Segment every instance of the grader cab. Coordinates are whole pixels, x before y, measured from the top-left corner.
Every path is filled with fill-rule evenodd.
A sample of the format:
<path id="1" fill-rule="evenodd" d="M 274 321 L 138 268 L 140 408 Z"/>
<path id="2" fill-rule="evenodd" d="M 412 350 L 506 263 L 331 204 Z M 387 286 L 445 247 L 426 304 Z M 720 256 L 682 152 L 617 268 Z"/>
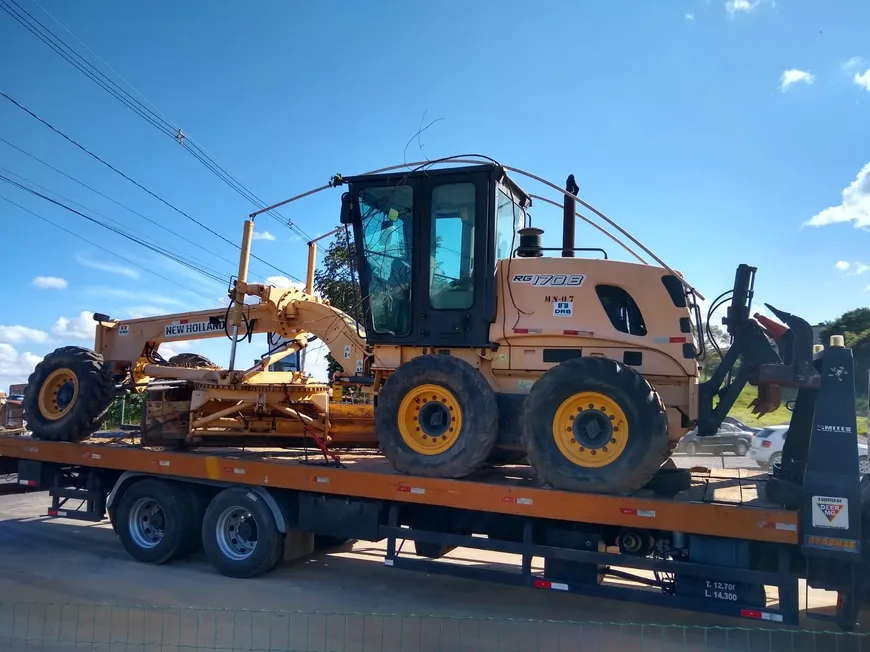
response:
<path id="1" fill-rule="evenodd" d="M 95 350 L 66 347 L 46 356 L 33 373 L 25 400 L 28 424 L 36 438 L 79 440 L 96 431 L 117 390 L 148 393 L 141 435 L 144 444 L 301 446 L 313 439 L 325 452 L 331 447 L 377 447 L 400 473 L 445 478 L 468 477 L 486 463 L 528 463 L 540 482 L 562 489 L 627 494 L 641 489 L 654 477 L 681 437 L 697 424 L 702 435 L 713 434 L 745 383 L 759 384 L 763 412 L 778 406 L 777 386 L 812 386 L 818 379 L 797 369 L 812 353 L 801 319 L 780 313 L 791 329 L 776 331 L 779 353 L 757 321 L 748 317 L 754 268 L 739 267 L 727 323 L 733 351 L 713 380 L 700 384 L 698 358 L 704 349 L 693 333 L 703 330 L 694 290 L 668 266 L 610 260 L 604 250 L 575 248 L 573 238 L 577 196 L 572 176 L 564 193 L 562 248 L 547 248 L 528 214 L 533 197 L 520 188 L 497 163 L 368 174 L 334 180 L 331 186 L 348 185 L 341 202 L 341 223 L 353 232 L 354 261 L 362 296 L 362 323 L 311 294 L 312 265 L 306 289 L 279 289 L 246 280 L 254 216 L 246 222 L 241 261 L 229 308 L 125 321 L 100 315 Z M 312 335 L 323 341 L 344 370 L 336 382 L 358 386 L 374 398 L 369 405 L 330 403 L 327 387 L 298 373 L 266 371 L 274 361 L 305 346 Z M 231 338 L 230 363 L 226 369 L 192 358 L 165 361 L 158 352 L 163 342 L 221 336 Z M 292 342 L 246 370 L 235 370 L 235 345 L 241 338 L 260 332 L 277 332 Z M 738 365 L 737 379 L 727 379 Z"/>

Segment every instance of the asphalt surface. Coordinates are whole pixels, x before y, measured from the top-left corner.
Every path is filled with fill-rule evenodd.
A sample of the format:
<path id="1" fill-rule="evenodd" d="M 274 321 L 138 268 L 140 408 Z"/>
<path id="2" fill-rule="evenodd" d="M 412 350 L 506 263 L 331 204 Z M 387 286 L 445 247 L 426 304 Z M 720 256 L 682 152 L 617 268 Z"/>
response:
<path id="1" fill-rule="evenodd" d="M 395 650 L 454 649 L 499 650 L 584 650 L 587 643 L 600 650 L 805 649 L 800 633 L 783 647 L 772 643 L 786 636 L 778 627 L 759 633 L 707 627 L 757 627 L 756 622 L 573 595 L 393 569 L 383 566 L 384 543 L 360 543 L 337 550 L 314 554 L 284 565 L 264 577 L 240 581 L 219 575 L 201 555 L 161 567 L 134 563 L 121 547 L 110 526 L 43 517 L 49 500 L 45 493 L 0 496 L 0 649 L 102 650 L 159 649 L 165 652 L 200 649 L 257 650 Z M 485 568 L 501 568 L 515 560 L 512 556 L 461 549 L 449 555 L 455 562 Z M 812 590 L 808 596 L 811 610 L 831 608 L 836 595 Z M 710 466 L 711 456 L 678 459 L 683 464 Z M 43 642 L 74 637 L 86 647 Z M 234 643 L 212 638 L 229 626 Z M 801 626 L 820 630 L 829 626 L 807 619 Z M 261 640 L 267 633 L 271 639 L 285 641 L 276 647 Z M 95 604 L 111 605 L 97 609 L 80 605 Z M 838 638 L 839 650 L 850 649 Z M 570 621 L 574 624 L 555 624 L 551 621 Z"/>

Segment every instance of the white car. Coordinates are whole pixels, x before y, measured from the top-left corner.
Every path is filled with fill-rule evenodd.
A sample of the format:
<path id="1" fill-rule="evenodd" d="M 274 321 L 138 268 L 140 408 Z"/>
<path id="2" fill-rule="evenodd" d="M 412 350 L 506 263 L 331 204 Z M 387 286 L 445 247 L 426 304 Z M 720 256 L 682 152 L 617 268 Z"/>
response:
<path id="1" fill-rule="evenodd" d="M 781 460 L 783 448 L 789 425 L 777 425 L 763 428 L 753 436 L 750 452 L 750 457 L 762 468 L 768 469 Z M 859 456 L 859 470 L 862 475 L 870 473 L 870 457 L 868 457 L 868 443 L 863 437 L 857 439 L 857 444 Z"/>

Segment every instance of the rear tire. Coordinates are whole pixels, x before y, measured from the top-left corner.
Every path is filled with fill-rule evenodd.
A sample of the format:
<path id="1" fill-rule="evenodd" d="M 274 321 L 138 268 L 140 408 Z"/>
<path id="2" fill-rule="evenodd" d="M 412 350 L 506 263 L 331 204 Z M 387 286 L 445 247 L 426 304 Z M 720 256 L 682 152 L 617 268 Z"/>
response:
<path id="1" fill-rule="evenodd" d="M 523 438 L 530 464 L 542 481 L 558 489 L 613 494 L 630 494 L 644 487 L 653 477 L 668 454 L 669 446 L 667 416 L 659 396 L 638 372 L 614 360 L 594 357 L 582 357 L 565 361 L 547 371 L 534 385 L 524 404 L 521 417 Z"/>
<path id="2" fill-rule="evenodd" d="M 85 439 L 100 428 L 116 394 L 111 367 L 105 364 L 102 356 L 89 349 L 71 346 L 57 349 L 47 355 L 35 368 L 29 378 L 23 401 L 24 416 L 28 428 L 36 439 L 52 441 L 77 442 Z"/>
<path id="3" fill-rule="evenodd" d="M 744 442 L 740 441 L 735 445 L 734 450 L 735 455 L 740 456 L 738 457 L 743 457 L 747 455 L 749 449 L 748 445 Z"/>
<path id="4" fill-rule="evenodd" d="M 381 450 L 397 471 L 406 475 L 446 478 L 459 478 L 471 474 L 489 457 L 498 435 L 499 413 L 495 393 L 477 369 L 460 359 L 447 355 L 423 355 L 403 364 L 386 380 L 377 397 L 375 420 Z"/>
<path id="5" fill-rule="evenodd" d="M 168 363 L 169 365 L 177 367 L 194 368 L 199 367 L 218 368 L 215 364 L 207 358 L 201 355 L 193 353 L 181 353 L 169 358 Z"/>
<path id="6" fill-rule="evenodd" d="M 132 558 L 143 563 L 161 564 L 192 554 L 198 546 L 199 523 L 196 519 L 196 509 L 188 488 L 175 482 L 148 478 L 136 482 L 124 492 L 114 518 L 116 532 L 122 545 Z"/>
<path id="7" fill-rule="evenodd" d="M 279 531 L 273 513 L 262 497 L 245 487 L 230 487 L 217 494 L 208 505 L 202 525 L 202 535 L 203 549 L 210 562 L 222 575 L 238 578 L 253 578 L 274 569 L 281 557 L 284 545 L 285 535 Z"/>

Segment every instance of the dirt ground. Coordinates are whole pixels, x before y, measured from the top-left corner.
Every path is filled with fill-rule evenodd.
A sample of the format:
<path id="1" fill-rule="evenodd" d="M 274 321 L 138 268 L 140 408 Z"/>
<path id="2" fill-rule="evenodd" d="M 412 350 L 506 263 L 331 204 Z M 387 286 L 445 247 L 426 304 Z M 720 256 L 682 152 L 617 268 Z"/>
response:
<path id="1" fill-rule="evenodd" d="M 536 650 L 732 650 L 821 649 L 820 645 L 842 650 L 870 648 L 870 639 L 822 633 L 825 624 L 807 618 L 801 627 L 816 629 L 816 634 L 795 634 L 779 628 L 750 632 L 758 623 L 534 589 L 511 587 L 384 567 L 382 544 L 357 543 L 353 547 L 312 555 L 282 566 L 267 576 L 250 580 L 235 580 L 218 575 L 201 555 L 166 566 L 146 566 L 129 559 L 107 523 L 93 524 L 43 518 L 48 502 L 46 493 L 0 496 L 0 650 L 232 650 L 384 650 Z M 500 555 L 462 549 L 451 554 L 463 563 L 481 565 L 504 563 Z M 809 593 L 810 609 L 831 608 L 835 595 L 816 591 Z M 551 621 L 575 621 L 571 624 L 556 624 Z"/>

